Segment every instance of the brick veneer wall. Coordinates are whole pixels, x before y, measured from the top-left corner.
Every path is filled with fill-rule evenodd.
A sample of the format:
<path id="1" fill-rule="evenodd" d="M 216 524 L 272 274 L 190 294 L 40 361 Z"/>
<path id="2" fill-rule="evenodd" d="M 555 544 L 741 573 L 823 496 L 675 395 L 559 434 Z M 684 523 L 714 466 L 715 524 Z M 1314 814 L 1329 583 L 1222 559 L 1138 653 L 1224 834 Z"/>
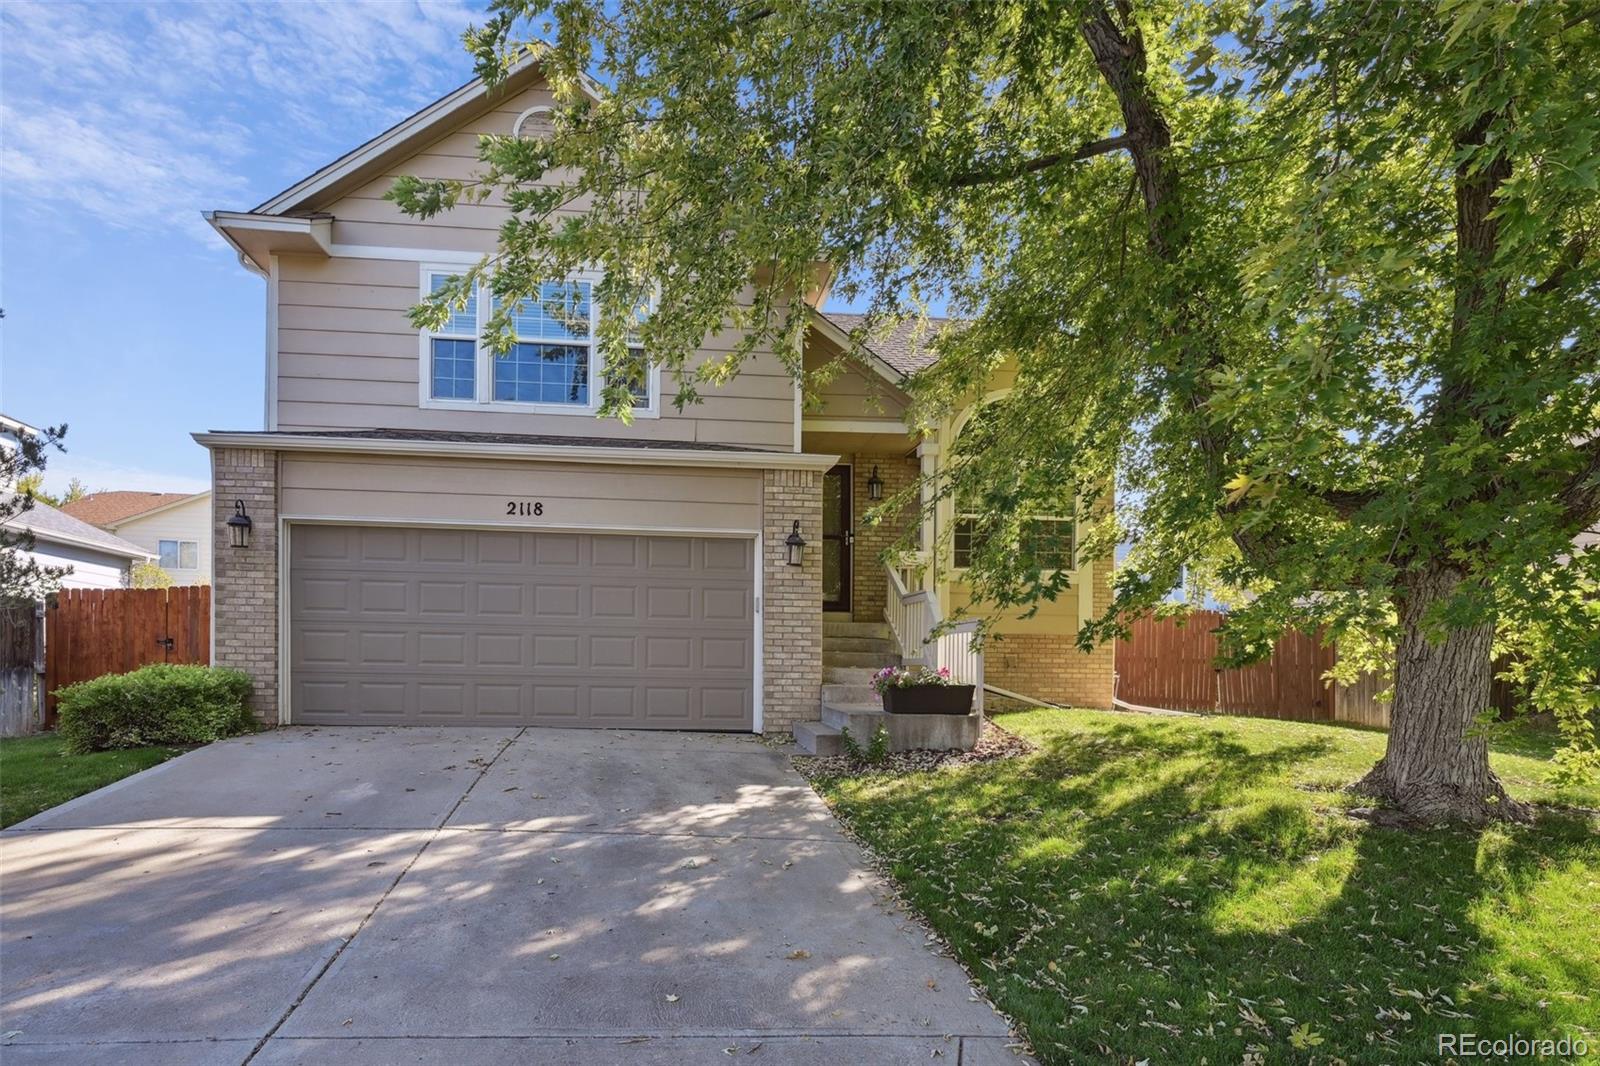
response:
<path id="1" fill-rule="evenodd" d="M 822 473 L 802 470 L 765 470 L 763 480 L 763 732 L 770 733 L 789 732 L 797 722 L 816 720 L 820 712 L 822 613 L 821 533 Z M 801 567 L 787 566 L 785 541 L 798 518 L 806 545 Z"/>
<path id="2" fill-rule="evenodd" d="M 249 707 L 263 724 L 278 723 L 278 496 L 277 453 L 266 449 L 218 448 L 212 451 L 213 491 L 213 573 L 212 608 L 214 621 L 213 664 L 245 670 L 254 682 Z M 232 548 L 226 522 L 237 500 L 243 500 L 253 524 L 249 547 L 240 549 Z"/>
<path id="3" fill-rule="evenodd" d="M 917 508 L 913 503 L 904 511 L 899 522 L 886 521 L 874 526 L 865 524 L 865 516 L 877 505 L 869 499 L 867 483 L 875 466 L 884 484 L 883 501 L 889 500 L 915 482 L 918 475 L 918 462 L 900 455 L 872 455 L 858 454 L 847 458 L 852 464 L 854 519 L 856 530 L 852 562 L 852 618 L 859 621 L 879 622 L 883 620 L 887 594 L 887 583 L 880 554 L 898 540 L 903 530 L 916 520 Z"/>
<path id="4" fill-rule="evenodd" d="M 1106 643 L 1087 654 L 1077 650 L 1073 634 L 1012 634 L 991 640 L 985 647 L 985 681 L 1000 687 L 1041 700 L 1073 706 L 1110 708 L 1114 693 L 1114 643 Z M 1094 563 L 1092 579 L 1093 608 L 1097 616 L 1110 605 L 1112 561 L 1108 559 Z"/>

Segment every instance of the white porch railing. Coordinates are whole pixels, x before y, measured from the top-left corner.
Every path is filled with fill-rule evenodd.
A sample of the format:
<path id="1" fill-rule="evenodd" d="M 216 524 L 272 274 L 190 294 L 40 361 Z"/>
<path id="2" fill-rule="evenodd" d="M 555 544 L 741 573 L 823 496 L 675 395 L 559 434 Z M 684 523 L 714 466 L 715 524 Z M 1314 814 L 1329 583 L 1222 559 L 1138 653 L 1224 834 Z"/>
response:
<path id="1" fill-rule="evenodd" d="M 886 567 L 888 590 L 885 617 L 899 646 L 902 659 L 908 664 L 921 664 L 933 670 L 947 668 L 954 682 L 974 685 L 974 707 L 980 714 L 983 708 L 984 686 L 983 654 L 972 645 L 978 622 L 964 621 L 933 637 L 942 620 L 935 593 L 924 590 L 910 591 L 900 568 L 891 565 Z"/>

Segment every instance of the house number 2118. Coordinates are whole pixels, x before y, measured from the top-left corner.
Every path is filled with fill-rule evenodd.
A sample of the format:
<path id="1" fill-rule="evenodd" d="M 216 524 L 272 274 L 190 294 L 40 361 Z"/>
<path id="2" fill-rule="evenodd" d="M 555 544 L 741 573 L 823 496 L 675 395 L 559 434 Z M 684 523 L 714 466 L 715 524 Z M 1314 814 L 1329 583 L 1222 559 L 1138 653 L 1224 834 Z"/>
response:
<path id="1" fill-rule="evenodd" d="M 544 514 L 544 506 L 542 501 L 523 501 L 507 500 L 505 514 L 525 517 L 530 516 L 539 517 Z"/>

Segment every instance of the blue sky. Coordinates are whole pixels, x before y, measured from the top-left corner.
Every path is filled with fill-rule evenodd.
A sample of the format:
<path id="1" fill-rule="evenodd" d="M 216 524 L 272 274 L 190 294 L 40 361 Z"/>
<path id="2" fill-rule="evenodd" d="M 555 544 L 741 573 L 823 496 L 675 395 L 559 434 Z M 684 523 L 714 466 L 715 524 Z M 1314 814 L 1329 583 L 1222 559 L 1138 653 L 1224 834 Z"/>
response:
<path id="1" fill-rule="evenodd" d="M 56 491 L 75 475 L 94 488 L 196 491 L 209 486 L 208 456 L 188 435 L 197 429 L 262 427 L 264 282 L 245 271 L 200 217 L 207 209 L 248 209 L 470 78 L 471 64 L 458 39 L 482 6 L 450 2 L 298 3 L 31 4 L 8 1 L 0 6 L 0 307 L 0 411 L 34 424 L 69 423 L 68 452 L 50 460 L 45 486 Z"/>

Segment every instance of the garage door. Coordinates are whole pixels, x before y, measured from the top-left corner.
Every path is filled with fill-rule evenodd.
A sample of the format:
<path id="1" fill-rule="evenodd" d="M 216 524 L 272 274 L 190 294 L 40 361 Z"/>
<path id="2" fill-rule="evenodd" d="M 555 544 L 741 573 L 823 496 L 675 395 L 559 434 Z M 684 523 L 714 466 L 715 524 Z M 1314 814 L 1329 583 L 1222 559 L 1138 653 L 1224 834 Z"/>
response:
<path id="1" fill-rule="evenodd" d="M 746 730 L 753 728 L 753 566 L 751 541 L 736 539 L 408 529 L 385 527 L 296 525 L 290 535 L 291 716 L 300 724 L 464 724 Z"/>

